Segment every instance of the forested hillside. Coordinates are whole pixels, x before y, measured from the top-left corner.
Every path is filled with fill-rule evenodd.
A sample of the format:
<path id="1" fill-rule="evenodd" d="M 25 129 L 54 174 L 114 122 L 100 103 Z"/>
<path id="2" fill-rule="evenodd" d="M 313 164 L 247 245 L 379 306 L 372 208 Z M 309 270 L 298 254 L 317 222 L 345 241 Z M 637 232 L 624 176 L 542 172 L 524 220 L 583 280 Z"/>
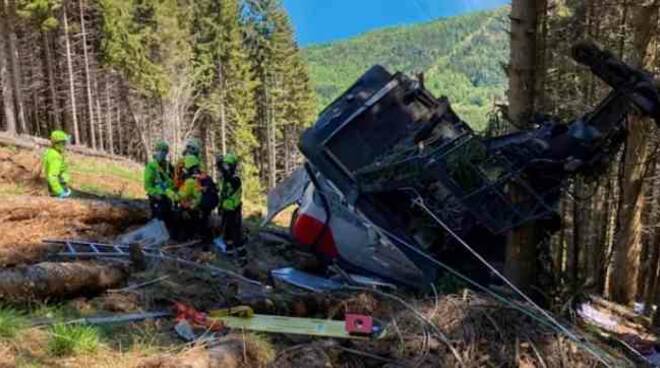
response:
<path id="1" fill-rule="evenodd" d="M 12 134 L 20 133 L 45 137 L 54 128 L 65 128 L 73 137 L 74 143 L 102 151 L 142 159 L 147 158 L 154 142 L 163 138 L 171 142 L 173 154 L 179 153 L 185 138 L 196 136 L 204 141 L 208 160 L 217 152 L 236 151 L 241 158 L 248 192 L 256 194 L 263 184 L 273 186 L 277 176 L 290 171 L 295 159 L 295 141 L 302 126 L 313 119 L 314 98 L 305 67 L 299 55 L 288 16 L 278 1 L 229 0 L 225 1 L 125 0 L 25 0 L 0 2 L 0 69 L 1 101 L 0 128 Z"/>
<path id="2" fill-rule="evenodd" d="M 374 64 L 382 64 L 392 71 L 402 71 L 410 73 L 425 72 L 426 85 L 438 96 L 445 95 L 449 96 L 455 108 L 467 122 L 477 129 L 483 129 L 494 99 L 503 97 L 506 89 L 506 76 L 502 66 L 508 58 L 508 27 L 507 8 L 487 11 L 439 20 L 419 25 L 389 28 L 368 33 L 355 38 L 339 42 L 309 47 L 304 50 L 304 57 L 309 63 L 312 80 L 319 97 L 318 109 L 322 109 L 348 87 L 365 71 Z"/>

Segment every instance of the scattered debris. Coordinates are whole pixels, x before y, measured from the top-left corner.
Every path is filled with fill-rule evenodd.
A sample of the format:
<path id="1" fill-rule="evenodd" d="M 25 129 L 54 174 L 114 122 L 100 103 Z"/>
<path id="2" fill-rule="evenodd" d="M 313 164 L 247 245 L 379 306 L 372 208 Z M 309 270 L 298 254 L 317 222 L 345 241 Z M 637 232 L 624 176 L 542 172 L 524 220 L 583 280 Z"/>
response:
<path id="1" fill-rule="evenodd" d="M 592 305 L 588 303 L 584 303 L 579 306 L 577 310 L 577 314 L 585 321 L 587 321 L 595 325 L 608 331 L 615 331 L 621 322 L 621 319 L 617 317 L 602 311 Z"/>
<path id="2" fill-rule="evenodd" d="M 271 270 L 273 279 L 285 282 L 303 289 L 315 292 L 330 292 L 339 290 L 348 285 L 354 285 L 368 287 L 384 288 L 392 290 L 397 289 L 395 285 L 377 279 L 366 276 L 353 274 L 348 274 L 344 272 L 331 278 L 326 278 L 288 267 Z"/>
<path id="3" fill-rule="evenodd" d="M 216 237 L 213 241 L 212 243 L 215 251 L 219 254 L 223 255 L 227 253 L 227 245 L 223 238 L 224 237 Z"/>
<path id="4" fill-rule="evenodd" d="M 576 313 L 582 323 L 597 329 L 600 335 L 616 345 L 619 345 L 629 352 L 636 358 L 649 364 L 653 364 L 654 359 L 657 359 L 658 355 L 655 347 L 658 343 L 657 337 L 648 332 L 644 325 L 646 320 L 633 309 L 608 301 L 596 296 L 589 296 L 589 300 L 577 306 Z"/>
<path id="5" fill-rule="evenodd" d="M 0 298 L 6 301 L 20 301 L 39 300 L 69 297 L 85 294 L 97 293 L 121 284 L 125 281 L 128 275 L 125 268 L 117 265 L 100 264 L 89 262 L 73 262 L 63 263 L 45 262 L 34 265 L 21 266 L 11 269 L 0 270 Z"/>
<path id="6" fill-rule="evenodd" d="M 120 236 L 117 240 L 118 243 L 126 245 L 137 243 L 146 248 L 158 248 L 167 242 L 171 238 L 165 224 L 161 220 L 153 219 L 143 226 L 135 230 Z"/>
<path id="7" fill-rule="evenodd" d="M 193 307 L 176 301 L 173 307 L 176 315 L 175 319 L 177 322 L 185 320 L 193 327 L 200 327 L 210 331 L 222 331 L 224 328 L 223 324 L 218 320 L 211 318 L 205 313 L 198 311 Z"/>
<path id="8" fill-rule="evenodd" d="M 300 167 L 289 176 L 281 182 L 280 182 L 276 188 L 268 193 L 268 211 L 266 216 L 262 222 L 262 226 L 263 226 L 271 222 L 281 211 L 297 202 L 302 195 L 305 187 L 310 182 L 306 171 L 304 168 Z"/>
<path id="9" fill-rule="evenodd" d="M 306 290 L 317 292 L 324 292 L 338 290 L 343 287 L 342 283 L 294 269 L 294 268 L 287 267 L 287 268 L 276 269 L 271 271 L 271 274 L 274 279 L 283 281 Z"/>
<path id="10" fill-rule="evenodd" d="M 197 339 L 197 335 L 195 334 L 191 325 L 189 321 L 185 319 L 180 319 L 182 320 L 178 320 L 174 327 L 174 329 L 178 336 L 182 338 L 184 341 L 189 342 L 195 341 Z"/>
<path id="11" fill-rule="evenodd" d="M 291 236 L 288 232 L 270 228 L 261 228 L 258 234 L 259 240 L 269 243 L 283 243 L 289 245 L 294 242 Z"/>

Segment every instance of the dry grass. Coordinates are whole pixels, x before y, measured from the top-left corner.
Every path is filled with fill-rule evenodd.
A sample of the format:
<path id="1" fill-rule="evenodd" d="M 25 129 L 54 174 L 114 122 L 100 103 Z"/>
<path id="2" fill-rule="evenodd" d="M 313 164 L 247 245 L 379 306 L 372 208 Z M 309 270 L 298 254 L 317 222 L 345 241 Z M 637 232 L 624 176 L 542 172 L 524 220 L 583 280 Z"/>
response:
<path id="1" fill-rule="evenodd" d="M 461 358 L 460 363 L 445 344 L 410 311 L 405 308 L 390 316 L 391 326 L 390 332 L 385 341 L 376 343 L 370 342 L 356 344 L 363 350 L 390 358 L 400 363 L 418 367 L 455 366 L 474 367 L 495 366 L 542 367 L 591 367 L 598 366 L 597 360 L 571 342 L 544 327 L 517 311 L 503 306 L 492 300 L 473 293 L 461 295 L 441 296 L 437 301 L 416 302 L 416 308 L 426 319 L 431 321 L 445 334 Z"/>
<path id="2" fill-rule="evenodd" d="M 99 201 L 85 200 L 59 200 L 47 197 L 21 196 L 3 198 L 0 204 L 0 265 L 6 266 L 33 262 L 39 259 L 47 250 L 41 243 L 42 239 L 49 238 L 78 238 L 102 240 L 123 232 L 128 227 L 135 224 L 144 222 L 147 214 L 145 210 L 129 206 L 121 206 L 113 205 Z"/>

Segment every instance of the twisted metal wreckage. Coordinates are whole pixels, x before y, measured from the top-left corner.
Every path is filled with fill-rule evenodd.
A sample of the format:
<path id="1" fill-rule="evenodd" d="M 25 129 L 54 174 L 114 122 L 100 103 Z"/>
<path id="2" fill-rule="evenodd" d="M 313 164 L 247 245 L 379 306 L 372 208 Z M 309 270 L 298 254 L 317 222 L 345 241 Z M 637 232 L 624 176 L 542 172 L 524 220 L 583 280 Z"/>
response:
<path id="1" fill-rule="evenodd" d="M 391 74 L 380 66 L 374 66 L 343 94 L 323 111 L 315 124 L 304 132 L 298 145 L 306 160 L 305 166 L 288 178 L 269 195 L 269 221 L 276 213 L 293 204 L 299 205 L 290 228 L 295 241 L 350 272 L 372 276 L 413 289 L 426 289 L 443 268 L 473 275 L 480 262 L 470 262 L 470 252 L 498 276 L 505 256 L 505 234 L 525 224 L 542 221 L 546 229 L 558 229 L 557 206 L 563 181 L 574 175 L 596 175 L 625 139 L 627 115 L 638 113 L 651 117 L 660 125 L 660 96 L 652 75 L 628 65 L 592 44 L 585 43 L 574 46 L 573 56 L 613 89 L 592 111 L 566 124 L 545 116 L 537 119 L 533 128 L 492 138 L 480 137 L 454 113 L 446 96 L 436 99 L 419 82 L 399 73 Z"/>

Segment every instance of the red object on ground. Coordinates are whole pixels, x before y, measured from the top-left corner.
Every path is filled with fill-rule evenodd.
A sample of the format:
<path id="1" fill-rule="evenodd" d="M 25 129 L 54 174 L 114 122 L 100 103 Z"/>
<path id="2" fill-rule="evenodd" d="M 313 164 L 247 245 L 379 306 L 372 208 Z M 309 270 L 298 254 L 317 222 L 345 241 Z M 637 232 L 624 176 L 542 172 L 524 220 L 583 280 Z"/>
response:
<path id="1" fill-rule="evenodd" d="M 208 319 L 207 314 L 202 312 L 197 311 L 194 307 L 179 302 L 175 302 L 174 305 L 175 321 L 187 320 L 193 327 L 201 327 L 207 329 L 211 331 L 221 331 L 224 327 L 221 321 L 212 320 Z"/>
<path id="2" fill-rule="evenodd" d="M 318 244 L 316 248 L 311 250 L 330 258 L 335 258 L 339 255 L 330 228 L 325 225 L 324 223 L 313 217 L 306 214 L 300 214 L 293 225 L 292 230 L 292 234 L 294 238 L 298 243 L 308 247 L 314 246 L 314 242 L 318 240 Z"/>
<path id="3" fill-rule="evenodd" d="M 345 319 L 345 330 L 350 334 L 367 335 L 371 335 L 373 332 L 373 320 L 370 316 L 355 314 L 346 314 Z"/>

